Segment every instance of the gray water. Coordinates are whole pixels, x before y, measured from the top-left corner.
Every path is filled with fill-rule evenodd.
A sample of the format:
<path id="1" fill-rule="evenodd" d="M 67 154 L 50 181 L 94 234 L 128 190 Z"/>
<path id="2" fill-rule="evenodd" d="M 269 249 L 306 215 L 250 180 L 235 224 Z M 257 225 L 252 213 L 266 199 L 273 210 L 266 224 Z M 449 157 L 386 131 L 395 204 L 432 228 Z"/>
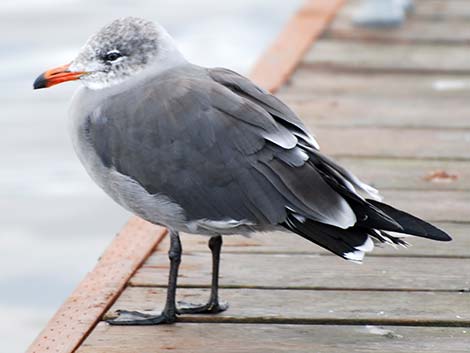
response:
<path id="1" fill-rule="evenodd" d="M 24 351 L 47 321 L 84 275 L 93 267 L 102 251 L 130 216 L 112 202 L 90 180 L 74 155 L 67 133 L 67 106 L 72 93 L 79 83 L 61 85 L 46 90 L 32 91 L 32 83 L 36 76 L 46 69 L 69 62 L 90 34 L 114 18 L 131 15 L 144 17 L 158 21 L 173 35 L 188 58 L 198 64 L 208 66 L 224 66 L 247 74 L 255 60 L 270 43 L 302 1 L 245 0 L 227 1 L 202 0 L 196 1 L 170 0 L 100 0 L 2 0 L 0 4 L 0 121 L 2 135 L 0 139 L 0 266 L 1 270 L 0 283 L 0 332 L 1 352 L 15 353 Z"/>

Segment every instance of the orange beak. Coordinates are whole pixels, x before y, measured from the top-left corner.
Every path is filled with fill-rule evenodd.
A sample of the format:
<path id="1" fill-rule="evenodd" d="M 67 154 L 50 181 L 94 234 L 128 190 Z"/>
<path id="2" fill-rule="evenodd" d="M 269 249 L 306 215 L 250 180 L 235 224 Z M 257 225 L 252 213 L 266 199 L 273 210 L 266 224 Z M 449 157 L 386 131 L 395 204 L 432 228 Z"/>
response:
<path id="1" fill-rule="evenodd" d="M 62 66 L 49 70 L 45 72 L 39 76 L 37 78 L 34 82 L 33 87 L 35 89 L 47 88 L 57 84 L 78 79 L 87 72 L 73 72 L 69 71 L 70 64 L 66 65 Z"/>

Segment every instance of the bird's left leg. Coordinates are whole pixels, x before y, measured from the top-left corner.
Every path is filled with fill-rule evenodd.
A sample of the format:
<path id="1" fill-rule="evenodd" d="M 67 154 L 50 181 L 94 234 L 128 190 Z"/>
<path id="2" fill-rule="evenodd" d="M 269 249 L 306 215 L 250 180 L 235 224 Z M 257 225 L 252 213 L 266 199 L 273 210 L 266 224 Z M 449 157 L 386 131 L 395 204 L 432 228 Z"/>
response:
<path id="1" fill-rule="evenodd" d="M 218 235 L 210 238 L 208 245 L 212 254 L 212 278 L 211 291 L 209 301 L 205 304 L 193 304 L 179 301 L 177 310 L 178 314 L 214 314 L 225 310 L 228 308 L 228 304 L 219 302 L 218 294 L 219 278 L 219 273 L 220 255 L 222 244 L 222 236 Z"/>
<path id="2" fill-rule="evenodd" d="M 112 325 L 147 325 L 170 324 L 176 321 L 176 314 L 177 314 L 175 301 L 177 282 L 178 271 L 181 259 L 182 248 L 178 232 L 170 230 L 170 249 L 168 253 L 170 262 L 170 267 L 168 283 L 166 303 L 162 313 L 155 313 L 147 311 L 132 311 L 122 310 L 118 311 L 119 316 L 114 319 L 107 320 L 108 323 Z"/>

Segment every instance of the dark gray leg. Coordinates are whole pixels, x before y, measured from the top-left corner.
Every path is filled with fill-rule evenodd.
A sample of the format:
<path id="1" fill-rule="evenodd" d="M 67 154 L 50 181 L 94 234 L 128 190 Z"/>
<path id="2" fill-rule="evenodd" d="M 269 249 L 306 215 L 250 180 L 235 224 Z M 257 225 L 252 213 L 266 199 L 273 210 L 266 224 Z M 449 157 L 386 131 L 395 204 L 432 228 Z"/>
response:
<path id="1" fill-rule="evenodd" d="M 106 321 L 112 325 L 147 325 L 168 324 L 176 321 L 176 307 L 175 302 L 177 282 L 178 270 L 181 260 L 181 255 L 182 251 L 181 244 L 178 232 L 170 230 L 170 249 L 168 254 L 170 261 L 170 267 L 166 303 L 164 309 L 160 314 L 154 314 L 150 312 L 129 311 L 123 310 L 118 311 L 119 317 Z"/>
<path id="2" fill-rule="evenodd" d="M 219 275 L 220 253 L 223 241 L 222 240 L 222 236 L 218 235 L 210 238 L 208 245 L 212 253 L 212 280 L 210 297 L 208 303 L 201 305 L 197 305 L 184 302 L 178 302 L 178 314 L 192 314 L 217 313 L 225 310 L 229 307 L 227 303 L 220 303 L 218 296 Z"/>

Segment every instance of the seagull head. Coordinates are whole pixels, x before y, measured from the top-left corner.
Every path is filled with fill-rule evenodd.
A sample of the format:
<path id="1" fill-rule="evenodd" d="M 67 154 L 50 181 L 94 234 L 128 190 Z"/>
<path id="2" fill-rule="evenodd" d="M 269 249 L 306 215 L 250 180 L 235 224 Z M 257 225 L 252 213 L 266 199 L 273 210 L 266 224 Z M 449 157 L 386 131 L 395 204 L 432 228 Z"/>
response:
<path id="1" fill-rule="evenodd" d="M 165 29 L 151 21 L 134 17 L 126 17 L 115 20 L 90 37 L 76 57 L 71 63 L 49 70 L 40 75 L 34 83 L 34 89 L 45 88 L 64 82 L 74 80 L 79 80 L 90 89 L 103 89 L 120 83 L 148 69 L 163 70 L 184 62 L 184 58 Z"/>

